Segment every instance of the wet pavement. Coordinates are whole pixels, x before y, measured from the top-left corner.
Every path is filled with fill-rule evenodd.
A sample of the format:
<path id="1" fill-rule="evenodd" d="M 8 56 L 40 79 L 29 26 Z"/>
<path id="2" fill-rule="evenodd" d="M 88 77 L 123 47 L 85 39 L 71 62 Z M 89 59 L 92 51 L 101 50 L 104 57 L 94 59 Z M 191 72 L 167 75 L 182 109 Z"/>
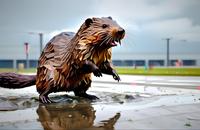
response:
<path id="1" fill-rule="evenodd" d="M 92 102 L 88 100 L 74 96 L 73 93 L 61 93 L 51 94 L 50 97 L 55 101 L 60 102 L 46 105 L 38 103 L 38 95 L 34 86 L 27 88 L 15 90 L 0 88 L 0 129 L 4 130 L 19 129 L 17 130 L 28 129 L 36 130 L 34 129 L 57 130 L 117 130 L 150 129 L 200 129 L 200 92 L 199 88 L 200 84 L 200 77 L 168 77 L 160 76 L 162 77 L 154 76 L 121 76 L 122 81 L 120 82 L 113 81 L 112 77 L 104 75 L 103 78 L 98 78 L 94 77 L 93 83 L 88 93 L 98 96 L 100 100 Z"/>

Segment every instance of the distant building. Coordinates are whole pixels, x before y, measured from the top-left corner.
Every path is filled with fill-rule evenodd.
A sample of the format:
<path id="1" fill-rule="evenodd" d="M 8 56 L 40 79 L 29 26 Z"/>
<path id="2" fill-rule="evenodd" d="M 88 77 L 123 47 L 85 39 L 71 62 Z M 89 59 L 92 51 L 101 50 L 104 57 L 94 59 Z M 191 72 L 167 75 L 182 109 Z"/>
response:
<path id="1" fill-rule="evenodd" d="M 113 64 L 116 66 L 144 66 L 146 65 L 151 66 L 162 67 L 166 66 L 166 55 L 158 54 L 141 54 L 119 53 L 114 53 L 113 56 Z M 178 61 L 179 62 L 179 66 L 189 67 L 189 66 L 193 67 L 197 66 L 200 67 L 200 57 L 199 55 L 189 54 L 171 54 L 170 57 L 170 66 L 177 66 Z"/>
<path id="2" fill-rule="evenodd" d="M 113 53 L 113 64 L 116 66 L 136 66 L 138 67 L 147 65 L 149 66 L 162 67 L 166 66 L 166 55 L 156 54 L 143 54 L 117 53 Z M 176 54 L 177 55 L 170 55 L 170 66 L 176 66 L 193 67 L 197 66 L 200 67 L 200 58 L 198 55 L 190 54 L 185 55 L 179 54 L 180 55 Z M 24 66 L 26 66 L 26 62 L 24 54 L 12 56 L 14 55 L 11 52 L 9 57 L 9 55 L 5 56 L 4 55 L 0 55 L 0 68 L 17 68 L 21 62 Z M 30 58 L 29 62 L 30 68 L 34 68 L 37 67 L 39 54 L 39 52 L 38 50 L 38 54 L 33 54 L 35 53 L 30 54 Z"/>

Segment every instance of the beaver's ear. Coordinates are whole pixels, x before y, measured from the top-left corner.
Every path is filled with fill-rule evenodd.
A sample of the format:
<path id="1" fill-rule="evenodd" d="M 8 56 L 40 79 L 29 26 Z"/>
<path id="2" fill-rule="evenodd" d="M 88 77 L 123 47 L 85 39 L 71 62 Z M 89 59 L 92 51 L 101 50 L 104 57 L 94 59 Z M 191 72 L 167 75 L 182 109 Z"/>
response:
<path id="1" fill-rule="evenodd" d="M 112 20 L 112 17 L 111 16 L 107 17 L 111 20 Z"/>
<path id="2" fill-rule="evenodd" d="M 85 20 L 85 24 L 88 28 L 93 22 L 94 21 L 90 18 L 89 18 Z"/>

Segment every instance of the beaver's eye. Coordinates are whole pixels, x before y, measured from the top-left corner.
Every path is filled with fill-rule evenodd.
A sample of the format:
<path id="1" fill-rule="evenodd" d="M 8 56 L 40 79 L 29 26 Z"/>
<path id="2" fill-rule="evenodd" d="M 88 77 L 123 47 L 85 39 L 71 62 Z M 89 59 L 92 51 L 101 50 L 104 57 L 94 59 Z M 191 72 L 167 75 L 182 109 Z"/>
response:
<path id="1" fill-rule="evenodd" d="M 106 28 L 110 25 L 105 24 L 104 25 L 103 23 L 102 28 Z"/>

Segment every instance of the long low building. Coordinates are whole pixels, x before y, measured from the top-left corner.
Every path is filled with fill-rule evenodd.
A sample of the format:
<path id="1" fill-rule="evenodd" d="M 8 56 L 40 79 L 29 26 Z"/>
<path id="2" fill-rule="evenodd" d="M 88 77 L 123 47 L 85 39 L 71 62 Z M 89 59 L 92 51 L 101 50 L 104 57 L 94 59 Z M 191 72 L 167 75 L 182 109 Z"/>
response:
<path id="1" fill-rule="evenodd" d="M 147 66 L 145 65 L 151 66 L 155 66 L 162 67 L 166 66 L 167 61 L 166 60 L 166 55 L 156 54 L 145 54 L 147 55 L 142 54 L 138 54 L 122 53 L 113 53 L 113 58 L 112 56 L 113 64 L 116 66 Z M 176 66 L 178 65 L 183 66 L 200 67 L 200 58 L 198 55 L 190 54 L 185 55 L 183 54 L 178 54 L 174 55 L 170 55 L 170 66 Z M 15 58 L 15 59 L 3 57 L 0 58 L 0 68 L 18 68 L 20 64 L 22 64 L 26 67 L 28 62 L 30 68 L 34 68 L 37 67 L 38 62 L 38 58 L 35 58 L 31 57 L 29 58 L 27 63 L 25 56 L 20 57 L 22 58 Z"/>
<path id="2" fill-rule="evenodd" d="M 121 53 L 114 53 L 113 56 L 113 64 L 119 66 L 146 66 L 144 65 L 153 66 L 167 66 L 167 56 L 163 54 L 139 54 Z M 191 54 L 173 54 L 169 56 L 169 62 L 170 66 L 182 65 L 183 66 L 196 66 L 200 67 L 200 57 L 199 55 Z"/>

